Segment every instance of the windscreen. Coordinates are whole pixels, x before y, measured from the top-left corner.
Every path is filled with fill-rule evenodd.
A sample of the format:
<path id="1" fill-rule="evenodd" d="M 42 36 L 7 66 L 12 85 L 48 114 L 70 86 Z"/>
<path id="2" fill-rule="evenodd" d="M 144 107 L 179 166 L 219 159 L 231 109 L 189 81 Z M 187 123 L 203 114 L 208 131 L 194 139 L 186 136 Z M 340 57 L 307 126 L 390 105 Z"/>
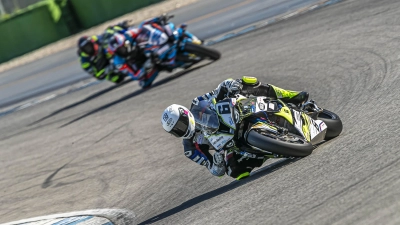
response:
<path id="1" fill-rule="evenodd" d="M 196 127 L 200 129 L 204 129 L 209 132 L 213 133 L 217 131 L 219 127 L 219 120 L 218 116 L 214 111 L 209 108 L 209 104 L 208 101 L 201 101 L 197 104 L 199 105 L 194 105 L 191 110 L 190 110 L 193 115 L 195 119 L 196 125 Z"/>

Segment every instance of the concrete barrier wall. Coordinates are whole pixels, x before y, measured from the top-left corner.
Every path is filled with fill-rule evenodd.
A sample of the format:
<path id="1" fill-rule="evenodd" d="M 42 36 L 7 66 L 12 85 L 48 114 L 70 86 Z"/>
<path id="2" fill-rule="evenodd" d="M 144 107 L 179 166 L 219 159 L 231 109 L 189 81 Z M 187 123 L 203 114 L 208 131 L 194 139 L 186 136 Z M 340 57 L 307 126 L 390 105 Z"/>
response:
<path id="1" fill-rule="evenodd" d="M 82 27 L 85 29 L 122 15 L 141 8 L 149 5 L 155 3 L 162 1 L 163 0 L 70 0 L 73 7 Z"/>
<path id="2" fill-rule="evenodd" d="M 55 21 L 49 9 L 49 4 L 37 4 L 36 6 L 29 9 L 24 12 L 4 21 L 0 22 L 0 63 L 21 55 L 67 36 L 70 34 L 63 20 Z"/>
<path id="3" fill-rule="evenodd" d="M 77 32 L 130 12 L 163 0 L 47 0 L 31 6 L 8 19 L 0 21 L 0 63 L 4 62 L 21 55 L 68 36 Z"/>

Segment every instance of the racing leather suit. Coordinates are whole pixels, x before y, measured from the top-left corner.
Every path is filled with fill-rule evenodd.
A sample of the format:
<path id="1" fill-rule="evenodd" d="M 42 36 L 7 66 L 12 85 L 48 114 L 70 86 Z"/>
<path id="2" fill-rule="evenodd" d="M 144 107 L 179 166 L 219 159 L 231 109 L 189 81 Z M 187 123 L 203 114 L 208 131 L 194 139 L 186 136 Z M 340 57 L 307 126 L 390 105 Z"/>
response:
<path id="1" fill-rule="evenodd" d="M 175 29 L 174 24 L 170 23 L 166 23 L 161 17 L 157 17 L 152 19 L 142 22 L 139 27 L 141 30 L 136 39 L 139 47 L 143 49 L 144 53 L 148 58 L 152 58 L 156 64 L 165 65 L 173 65 L 175 60 L 176 52 L 176 48 L 172 48 L 173 44 L 177 38 L 173 32 Z"/>
<path id="2" fill-rule="evenodd" d="M 106 50 L 107 48 L 106 44 L 109 37 L 116 32 L 121 33 L 125 32 L 126 25 L 120 24 L 122 25 L 117 25 L 108 27 L 103 34 L 99 35 L 95 35 L 90 37 L 92 41 L 98 44 L 99 48 L 97 54 L 93 56 L 89 56 L 83 52 L 77 51 L 80 58 L 81 67 L 88 73 L 93 76 L 97 79 L 101 80 L 105 79 L 110 81 L 114 83 L 119 83 L 123 81 L 125 77 L 124 73 L 119 73 L 112 69 L 113 65 L 109 63 L 113 56 Z"/>
<path id="3" fill-rule="evenodd" d="M 127 40 L 139 47 L 138 51 L 131 55 L 125 58 L 118 56 L 114 56 L 114 63 L 119 70 L 128 75 L 134 80 L 140 80 L 140 85 L 144 88 L 149 87 L 158 75 L 160 70 L 158 65 L 154 65 L 153 63 L 159 64 L 155 58 L 159 59 L 165 57 L 164 52 L 166 55 L 171 46 L 167 43 L 174 40 L 173 29 L 173 24 L 169 23 L 164 26 L 160 25 L 160 18 L 158 17 L 142 22 L 136 30 L 127 30 L 124 34 Z M 171 53 L 168 53 L 168 58 L 175 58 L 172 52 L 172 57 L 169 57 Z"/>
<path id="4" fill-rule="evenodd" d="M 251 77 L 244 77 L 241 79 L 228 79 L 219 84 L 215 90 L 193 99 L 192 106 L 197 105 L 200 101 L 214 98 L 217 102 L 233 94 L 251 95 L 258 96 L 262 96 L 274 98 L 278 98 L 287 103 L 300 104 L 308 100 L 309 93 L 303 91 L 299 92 L 286 90 L 269 84 L 265 84 L 258 81 L 257 78 Z M 235 140 L 228 149 L 225 149 L 226 174 L 238 180 L 249 176 L 251 171 L 256 167 L 260 167 L 268 157 L 250 157 L 239 154 L 240 150 L 244 150 L 247 146 L 241 144 L 236 137 L 231 140 Z M 209 152 L 210 146 L 212 146 L 204 136 L 199 131 L 190 139 L 183 139 L 184 155 L 193 161 L 201 165 L 208 165 L 213 163 L 211 154 Z M 239 88 L 234 94 L 230 89 L 232 83 L 239 84 Z M 229 132 L 229 128 L 224 126 L 223 124 L 220 124 L 219 132 Z"/>

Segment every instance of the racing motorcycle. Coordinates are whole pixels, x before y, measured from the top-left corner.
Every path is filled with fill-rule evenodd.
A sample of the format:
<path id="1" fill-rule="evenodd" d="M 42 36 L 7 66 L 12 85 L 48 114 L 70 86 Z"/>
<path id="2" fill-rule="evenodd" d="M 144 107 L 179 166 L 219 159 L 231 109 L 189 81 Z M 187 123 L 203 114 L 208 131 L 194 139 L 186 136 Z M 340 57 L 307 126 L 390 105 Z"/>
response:
<path id="1" fill-rule="evenodd" d="M 140 53 L 136 52 L 136 56 L 127 58 L 119 57 L 117 56 L 113 58 L 111 64 L 115 66 L 115 70 L 124 74 L 129 74 L 133 80 L 152 80 L 144 88 L 150 86 L 152 81 L 156 78 L 155 72 L 162 71 L 172 72 L 174 69 L 181 68 L 186 69 L 206 59 L 214 61 L 219 59 L 222 55 L 218 51 L 207 47 L 203 45 L 203 41 L 198 38 L 186 30 L 187 26 L 183 24 L 176 28 L 174 24 L 168 21 L 175 16 L 171 15 L 165 15 L 165 14 L 159 17 L 157 22 L 140 25 L 142 29 L 141 33 L 136 39 L 138 42 Z M 158 48 L 156 54 L 152 53 L 143 53 L 145 48 L 151 49 Z M 162 65 L 162 62 L 175 58 L 173 65 Z M 167 35 L 167 31 L 173 34 L 175 40 L 169 40 L 172 38 Z M 163 45 L 168 42 L 170 43 L 167 45 Z"/>
<path id="2" fill-rule="evenodd" d="M 176 62 L 174 66 L 160 68 L 164 70 L 171 71 L 174 69 L 179 68 L 186 69 L 201 61 L 208 59 L 213 61 L 217 60 L 221 57 L 221 53 L 215 49 L 209 48 L 203 45 L 204 42 L 188 31 L 187 30 L 187 25 L 185 24 L 180 25 L 177 29 L 173 23 L 169 22 L 168 21 L 175 16 L 173 15 L 163 15 L 160 21 L 160 25 L 169 27 L 173 32 L 174 36 L 178 39 L 172 48 L 177 48 L 175 63 Z M 163 31 L 161 26 L 159 27 L 160 31 Z M 153 26 L 157 28 L 157 25 Z"/>
<path id="3" fill-rule="evenodd" d="M 215 150 L 219 151 L 233 147 L 235 144 L 239 148 L 238 153 L 246 157 L 253 158 L 268 157 L 273 158 L 304 157 L 312 153 L 315 145 L 338 136 L 341 132 L 343 127 L 341 120 L 336 114 L 328 110 L 318 107 L 315 101 L 311 100 L 303 104 L 300 108 L 293 104 L 285 103 L 279 99 L 275 99 L 259 96 L 246 97 L 238 94 L 235 98 L 229 98 L 216 102 L 214 98 L 209 102 L 196 105 L 193 105 L 191 111 L 195 119 L 197 129 L 201 131 Z"/>

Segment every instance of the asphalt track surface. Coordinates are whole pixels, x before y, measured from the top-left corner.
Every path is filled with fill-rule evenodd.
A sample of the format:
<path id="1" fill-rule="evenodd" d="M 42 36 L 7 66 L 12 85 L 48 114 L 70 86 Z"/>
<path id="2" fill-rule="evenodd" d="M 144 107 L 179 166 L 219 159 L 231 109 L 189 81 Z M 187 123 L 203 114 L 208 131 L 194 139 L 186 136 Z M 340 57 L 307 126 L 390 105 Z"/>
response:
<path id="1" fill-rule="evenodd" d="M 177 16 L 172 21 L 177 25 L 186 22 L 190 31 L 200 38 L 204 39 L 219 35 L 251 23 L 287 12 L 318 1 L 319 0 L 267 0 L 203 0 L 192 5 L 176 10 L 171 13 Z M 0 74 L 0 107 L 8 106 L 33 97 L 47 93 L 82 80 L 90 78 L 81 68 L 76 53 L 76 48 L 68 49 L 20 67 L 9 70 Z"/>
<path id="2" fill-rule="evenodd" d="M 152 89 L 140 91 L 135 83 L 128 83 L 116 89 L 105 83 L 75 92 L 0 118 L 0 222 L 4 222 L 48 214 L 96 208 L 123 208 L 135 211 L 141 224 L 393 224 L 400 224 L 400 187 L 398 135 L 400 125 L 398 113 L 400 102 L 399 84 L 400 2 L 396 0 L 349 0 L 212 46 L 223 53 L 221 60 L 201 68 L 158 80 Z M 319 105 L 338 113 L 345 124 L 343 135 L 318 147 L 310 156 L 300 159 L 274 161 L 273 166 L 264 168 L 246 180 L 236 182 L 227 176 L 220 178 L 211 176 L 207 170 L 185 158 L 180 141 L 164 132 L 160 124 L 161 113 L 169 104 L 176 103 L 189 105 L 192 97 L 211 90 L 226 77 L 239 77 L 243 75 L 255 75 L 265 82 L 296 90 L 308 90 Z"/>

